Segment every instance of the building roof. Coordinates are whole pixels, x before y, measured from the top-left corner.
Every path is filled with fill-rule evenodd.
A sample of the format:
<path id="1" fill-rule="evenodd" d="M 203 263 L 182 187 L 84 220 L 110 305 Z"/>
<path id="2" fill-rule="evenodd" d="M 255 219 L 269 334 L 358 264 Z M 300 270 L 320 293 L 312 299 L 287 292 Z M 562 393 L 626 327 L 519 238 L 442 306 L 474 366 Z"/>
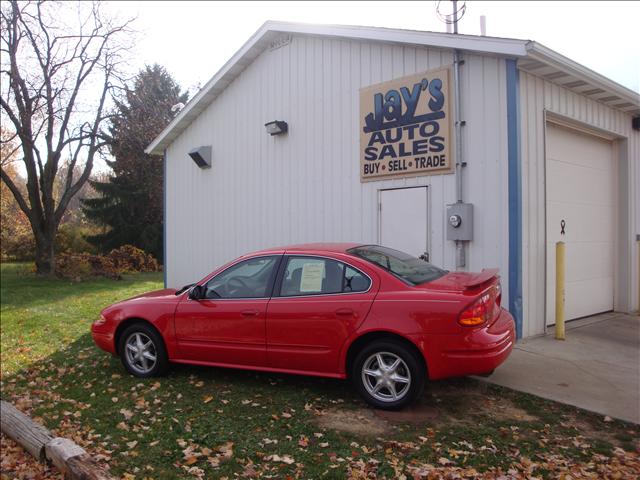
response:
<path id="1" fill-rule="evenodd" d="M 300 24 L 288 22 L 267 21 L 200 90 L 146 149 L 146 153 L 160 155 L 223 90 L 254 60 L 284 34 L 297 34 L 440 48 L 447 48 L 476 53 L 486 53 L 519 59 L 519 68 L 612 107 L 633 115 L 640 115 L 640 94 L 631 90 L 584 66 L 534 41 L 505 38 L 358 26 Z"/>

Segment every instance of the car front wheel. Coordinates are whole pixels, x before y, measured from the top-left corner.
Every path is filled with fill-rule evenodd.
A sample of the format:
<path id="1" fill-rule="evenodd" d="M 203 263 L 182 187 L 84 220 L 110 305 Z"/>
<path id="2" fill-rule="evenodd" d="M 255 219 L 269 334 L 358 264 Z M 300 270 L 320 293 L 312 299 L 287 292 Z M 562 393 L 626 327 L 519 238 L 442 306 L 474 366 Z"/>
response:
<path id="1" fill-rule="evenodd" d="M 148 325 L 142 323 L 138 323 L 127 327 L 120 337 L 118 351 L 125 369 L 131 374 L 137 377 L 146 378 L 161 375 L 165 373 L 168 367 L 168 358 L 163 340 L 156 330 Z"/>
<path id="2" fill-rule="evenodd" d="M 368 404 L 380 409 L 400 409 L 410 404 L 422 393 L 426 377 L 424 363 L 415 353 L 401 342 L 390 340 L 381 340 L 373 342 L 360 351 L 354 362 L 351 377 L 358 392 Z"/>

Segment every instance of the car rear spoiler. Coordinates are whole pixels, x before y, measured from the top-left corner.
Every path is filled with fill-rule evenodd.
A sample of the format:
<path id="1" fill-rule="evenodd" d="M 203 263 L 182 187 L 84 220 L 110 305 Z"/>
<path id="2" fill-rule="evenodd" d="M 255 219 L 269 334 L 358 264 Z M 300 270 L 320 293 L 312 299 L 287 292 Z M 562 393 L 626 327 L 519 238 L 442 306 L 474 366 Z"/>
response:
<path id="1" fill-rule="evenodd" d="M 468 289 L 481 285 L 498 276 L 499 268 L 492 268 L 490 269 L 483 269 L 480 273 L 473 274 L 463 281 L 463 286 Z"/>

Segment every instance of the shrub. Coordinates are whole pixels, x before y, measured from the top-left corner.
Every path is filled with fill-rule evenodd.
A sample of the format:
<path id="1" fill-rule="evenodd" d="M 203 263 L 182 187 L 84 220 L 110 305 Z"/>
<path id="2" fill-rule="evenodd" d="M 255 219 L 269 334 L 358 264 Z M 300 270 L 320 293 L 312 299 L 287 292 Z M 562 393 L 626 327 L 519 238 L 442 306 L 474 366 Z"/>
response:
<path id="1" fill-rule="evenodd" d="M 108 255 L 96 255 L 88 253 L 61 253 L 56 256 L 56 272 L 58 276 L 76 281 L 94 277 L 104 277 L 114 279 L 120 279 L 123 273 L 138 272 L 153 272 L 161 270 L 154 257 L 137 248 L 130 245 L 126 245 L 117 249 L 112 250 Z"/>
<path id="2" fill-rule="evenodd" d="M 158 262 L 153 256 L 134 246 L 130 245 L 125 245 L 111 251 L 108 256 L 114 263 L 115 267 L 122 272 L 154 272 L 160 270 Z"/>
<path id="3" fill-rule="evenodd" d="M 55 251 L 61 253 L 97 253 L 95 246 L 90 243 L 86 239 L 87 236 L 93 234 L 98 230 L 94 227 L 71 223 L 67 223 L 60 226 L 56 235 L 56 244 Z"/>

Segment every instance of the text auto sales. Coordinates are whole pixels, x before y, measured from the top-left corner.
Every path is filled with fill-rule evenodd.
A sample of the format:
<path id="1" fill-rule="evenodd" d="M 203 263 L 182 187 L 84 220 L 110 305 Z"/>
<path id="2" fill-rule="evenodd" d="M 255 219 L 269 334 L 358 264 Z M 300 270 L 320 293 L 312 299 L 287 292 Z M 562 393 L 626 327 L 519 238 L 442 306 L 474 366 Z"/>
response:
<path id="1" fill-rule="evenodd" d="M 411 91 L 406 87 L 389 90 L 384 96 L 380 93 L 374 94 L 374 111 L 365 117 L 364 133 L 372 133 L 364 150 L 364 175 L 387 173 L 409 170 L 435 169 L 447 167 L 445 153 L 440 153 L 445 150 L 445 138 L 440 135 L 440 121 L 446 117 L 443 108 L 445 101 L 441 79 L 434 79 L 430 82 L 424 79 L 414 85 Z M 428 91 L 429 95 L 428 105 L 431 112 L 420 115 L 415 114 L 423 91 Z"/>

